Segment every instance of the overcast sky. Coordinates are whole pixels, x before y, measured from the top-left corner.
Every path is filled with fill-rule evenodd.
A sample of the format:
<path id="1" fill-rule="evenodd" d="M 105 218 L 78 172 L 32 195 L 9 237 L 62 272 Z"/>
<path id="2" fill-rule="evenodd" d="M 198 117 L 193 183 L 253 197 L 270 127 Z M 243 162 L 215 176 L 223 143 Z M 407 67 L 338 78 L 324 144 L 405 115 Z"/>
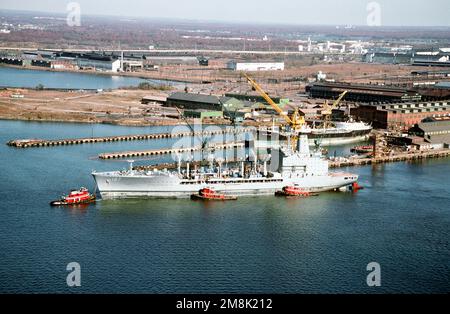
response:
<path id="1" fill-rule="evenodd" d="M 161 18 L 179 18 L 197 20 L 206 20 L 235 22 L 282 23 L 291 24 L 366 25 L 368 15 L 367 4 L 372 1 L 364 0 L 224 0 L 85 0 L 78 0 L 83 14 L 93 14 Z M 378 0 L 381 9 L 380 14 L 381 25 L 386 26 L 450 26 L 450 0 Z M 0 9 L 7 9 L 41 11 L 64 13 L 67 5 L 71 1 L 61 0 L 0 0 Z"/>

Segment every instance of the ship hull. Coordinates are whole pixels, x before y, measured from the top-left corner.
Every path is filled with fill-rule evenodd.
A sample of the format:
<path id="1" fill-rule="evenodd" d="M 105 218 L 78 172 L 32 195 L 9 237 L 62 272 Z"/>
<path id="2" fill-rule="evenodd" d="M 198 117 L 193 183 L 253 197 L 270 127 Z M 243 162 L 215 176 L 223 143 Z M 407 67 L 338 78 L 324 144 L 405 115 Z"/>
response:
<path id="1" fill-rule="evenodd" d="M 318 129 L 313 129 L 308 135 L 308 142 L 310 146 L 314 146 L 318 143 L 322 146 L 330 146 L 352 144 L 366 141 L 369 139 L 372 128 L 370 127 L 356 130 L 330 129 L 325 131 Z M 272 131 L 258 131 L 258 140 L 256 142 L 263 146 L 265 142 L 270 143 L 272 142 L 272 135 L 280 141 L 282 142 L 287 141 L 287 137 L 277 132 L 274 135 Z"/>
<path id="2" fill-rule="evenodd" d="M 352 174 L 332 174 L 325 176 L 283 179 L 250 179 L 254 182 L 246 182 L 242 179 L 233 180 L 225 182 L 202 182 L 184 181 L 177 178 L 160 178 L 141 176 L 116 176 L 112 174 L 92 173 L 95 179 L 100 193 L 103 199 L 126 198 L 186 198 L 204 188 L 210 188 L 219 193 L 229 194 L 239 196 L 274 195 L 277 190 L 289 185 L 296 185 L 309 191 L 314 192 L 321 192 L 333 190 L 348 186 L 357 181 L 358 177 Z"/>
<path id="3" fill-rule="evenodd" d="M 368 132 L 364 134 L 353 134 L 349 136 L 325 137 L 321 137 L 319 136 L 310 138 L 309 141 L 309 145 L 312 146 L 316 145 L 316 142 L 319 142 L 321 146 L 336 146 L 340 145 L 353 144 L 363 142 L 369 140 L 369 133 L 371 132 Z"/>

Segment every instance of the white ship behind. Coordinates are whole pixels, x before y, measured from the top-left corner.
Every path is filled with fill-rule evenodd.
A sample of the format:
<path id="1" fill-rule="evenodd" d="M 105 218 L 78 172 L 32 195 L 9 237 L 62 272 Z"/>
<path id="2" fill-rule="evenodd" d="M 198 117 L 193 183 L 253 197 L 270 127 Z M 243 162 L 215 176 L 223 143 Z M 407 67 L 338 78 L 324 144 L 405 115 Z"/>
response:
<path id="1" fill-rule="evenodd" d="M 367 141 L 373 128 L 369 124 L 362 122 L 356 122 L 351 120 L 346 122 L 341 122 L 333 121 L 333 126 L 325 128 L 321 127 L 310 127 L 304 128 L 302 132 L 307 133 L 310 146 L 328 146 L 343 145 Z M 258 139 L 255 143 L 256 146 L 261 147 L 271 147 L 270 143 L 274 140 L 285 141 L 287 140 L 287 136 L 285 132 L 280 132 L 279 128 L 273 126 L 271 129 L 258 131 Z"/>

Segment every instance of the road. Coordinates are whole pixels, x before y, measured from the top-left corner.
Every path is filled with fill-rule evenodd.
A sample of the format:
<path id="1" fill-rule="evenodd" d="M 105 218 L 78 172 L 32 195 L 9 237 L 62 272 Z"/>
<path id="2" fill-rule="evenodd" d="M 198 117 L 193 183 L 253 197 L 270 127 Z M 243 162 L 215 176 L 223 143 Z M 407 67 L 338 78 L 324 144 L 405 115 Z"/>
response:
<path id="1" fill-rule="evenodd" d="M 183 54 L 189 53 L 196 54 L 247 54 L 270 55 L 312 55 L 317 54 L 316 52 L 294 51 L 266 51 L 234 50 L 220 50 L 198 49 L 154 49 L 150 50 L 140 49 L 125 49 L 121 50 L 104 50 L 104 52 L 129 52 L 150 53 L 154 53 L 156 54 L 161 53 L 178 54 L 176 53 Z M 15 47 L 0 47 L 0 51 L 5 50 L 35 51 L 54 51 L 77 52 L 91 52 L 95 49 L 47 49 L 37 48 Z M 340 53 L 329 52 L 328 55 L 334 54 L 339 55 L 342 53 Z"/>

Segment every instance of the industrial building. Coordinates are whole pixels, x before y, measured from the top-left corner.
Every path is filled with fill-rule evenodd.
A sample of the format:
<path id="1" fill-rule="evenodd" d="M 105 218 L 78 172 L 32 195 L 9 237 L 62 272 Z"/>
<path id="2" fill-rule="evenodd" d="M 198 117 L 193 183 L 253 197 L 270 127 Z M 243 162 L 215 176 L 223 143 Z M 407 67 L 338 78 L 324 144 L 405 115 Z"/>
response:
<path id="1" fill-rule="evenodd" d="M 6 56 L 0 59 L 0 63 L 28 66 L 34 66 L 51 68 L 56 69 L 92 69 L 100 71 L 118 72 L 120 70 L 131 71 L 137 68 L 143 68 L 143 55 L 129 55 L 125 54 L 124 56 L 105 53 L 81 53 L 67 52 L 45 51 L 25 51 L 19 55 L 14 57 Z"/>
<path id="2" fill-rule="evenodd" d="M 149 96 L 144 96 L 141 100 L 141 104 L 157 104 L 162 105 L 166 104 L 167 98 L 168 97 L 163 96 L 147 95 Z"/>
<path id="3" fill-rule="evenodd" d="M 413 66 L 417 66 L 436 67 L 450 67 L 450 62 L 448 61 L 437 61 L 419 60 L 414 60 L 412 64 Z"/>
<path id="4" fill-rule="evenodd" d="M 214 111 L 222 111 L 222 105 L 221 101 L 218 96 L 198 94 L 180 92 L 176 92 L 167 98 L 165 106 L 172 107 L 176 107 L 182 109 L 188 109 L 193 110 L 204 109 Z"/>
<path id="5" fill-rule="evenodd" d="M 413 56 L 412 52 L 374 52 L 370 53 L 367 53 L 364 57 L 365 62 L 371 63 L 388 64 L 411 64 L 411 63 Z"/>
<path id="6" fill-rule="evenodd" d="M 176 107 L 181 109 L 198 110 L 223 111 L 225 106 L 225 110 L 230 111 L 234 111 L 240 109 L 244 107 L 243 103 L 237 99 L 231 97 L 210 95 L 199 94 L 180 92 L 176 92 L 168 97 L 164 105 L 168 107 Z"/>
<path id="7" fill-rule="evenodd" d="M 235 71 L 273 71 L 284 70 L 285 67 L 284 62 L 252 62 L 236 61 L 232 60 L 234 61 L 229 61 L 227 64 L 227 69 Z"/>
<path id="8" fill-rule="evenodd" d="M 183 114 L 184 114 L 184 116 L 188 118 L 202 119 L 219 119 L 224 117 L 222 116 L 224 116 L 222 111 L 218 111 L 200 110 L 185 110 Z"/>
<path id="9" fill-rule="evenodd" d="M 76 69 L 77 67 L 76 63 L 75 63 L 70 60 L 62 59 L 58 59 L 56 60 L 51 60 L 50 63 L 50 67 L 53 69 Z"/>
<path id="10" fill-rule="evenodd" d="M 363 104 L 351 109 L 351 115 L 359 120 L 370 123 L 376 128 L 387 129 L 406 130 L 428 117 L 436 117 L 450 114 L 450 103 L 446 102 L 420 102 L 416 103 L 404 103 L 382 104 Z"/>
<path id="11" fill-rule="evenodd" d="M 448 148 L 450 144 L 450 116 L 446 116 L 439 118 L 433 118 L 425 119 L 419 123 L 410 128 L 408 133 L 412 136 L 416 136 L 421 138 L 425 141 L 433 145 L 433 148 Z"/>
<path id="12" fill-rule="evenodd" d="M 311 97 L 318 98 L 336 99 L 343 91 L 348 91 L 344 99 L 348 101 L 369 102 L 396 102 L 419 101 L 421 100 L 421 96 L 417 91 L 407 88 L 379 85 L 369 85 L 344 83 L 322 82 L 317 82 L 306 86 L 306 92 L 310 94 Z"/>
<path id="13" fill-rule="evenodd" d="M 420 87 L 416 90 L 421 94 L 423 102 L 424 101 L 430 101 L 449 100 L 450 98 L 450 86 L 448 87 L 442 84 L 437 84 L 432 87 Z"/>
<path id="14" fill-rule="evenodd" d="M 411 75 L 416 76 L 425 76 L 428 78 L 443 78 L 450 77 L 450 70 L 442 71 L 433 71 L 426 70 L 422 71 L 413 71 L 412 70 Z"/>
<path id="15" fill-rule="evenodd" d="M 40 67 L 44 67 L 51 68 L 51 61 L 49 60 L 24 60 L 24 64 L 34 66 Z"/>
<path id="16" fill-rule="evenodd" d="M 226 97 L 235 98 L 244 102 L 254 102 L 267 103 L 265 99 L 261 96 L 260 95 L 246 94 L 230 93 L 226 93 L 225 95 Z M 269 95 L 274 102 L 277 103 L 287 102 L 290 100 L 286 99 L 284 99 L 280 98 L 282 97 Z"/>
<path id="17" fill-rule="evenodd" d="M 144 68 L 144 64 L 142 60 L 125 60 L 125 59 L 121 61 L 121 71 L 128 72 L 133 72 Z"/>
<path id="18" fill-rule="evenodd" d="M 438 50 L 432 51 L 417 51 L 414 56 L 412 61 L 412 65 L 417 66 L 425 66 L 429 67 L 433 66 L 446 67 L 450 67 L 450 50 L 447 48 L 439 48 Z"/>
<path id="19" fill-rule="evenodd" d="M 49 59 L 53 59 L 56 57 L 57 53 L 50 51 L 24 51 L 22 54 L 22 59 L 27 60 L 38 60 Z"/>
<path id="20" fill-rule="evenodd" d="M 149 70 L 158 70 L 160 65 L 195 65 L 210 66 L 210 61 L 207 57 L 185 56 L 150 56 L 146 54 L 137 52 L 87 52 L 41 51 L 25 51 L 16 56 L 1 56 L 0 63 L 16 65 L 45 67 L 57 69 L 71 69 L 75 68 L 84 69 L 92 69 L 100 71 L 119 72 L 117 71 L 129 72 L 146 69 Z"/>
<path id="21" fill-rule="evenodd" d="M 364 61 L 370 63 L 393 64 L 411 64 L 415 66 L 450 66 L 450 50 L 447 48 L 441 48 L 433 50 L 414 50 L 410 48 L 406 49 L 384 48 L 376 48 L 375 50 L 371 51 L 364 55 Z"/>
<path id="22" fill-rule="evenodd" d="M 121 68 L 121 61 L 112 57 L 108 56 L 103 56 L 91 55 L 93 56 L 88 56 L 78 59 L 77 63 L 80 69 L 93 69 L 99 71 L 103 71 L 118 72 Z"/>
<path id="23" fill-rule="evenodd" d="M 114 54 L 114 52 L 111 56 L 115 59 L 120 59 L 121 63 L 121 68 L 120 70 L 124 72 L 131 72 L 145 68 L 144 67 L 144 65 L 145 55 L 141 54 L 129 53 L 123 53 L 123 52 L 119 54 Z"/>
<path id="24" fill-rule="evenodd" d="M 145 56 L 145 65 L 195 65 L 199 64 L 199 59 L 195 56 Z"/>
<path id="25" fill-rule="evenodd" d="M 168 97 L 164 105 L 167 107 L 176 107 L 180 109 L 184 109 L 184 116 L 196 118 L 218 118 L 227 117 L 233 119 L 240 119 L 244 117 L 245 113 L 255 112 L 276 114 L 274 110 L 270 105 L 260 102 L 243 101 L 233 97 L 196 94 L 179 92 L 176 92 Z M 282 102 L 281 107 L 285 106 L 285 102 Z"/>
<path id="26" fill-rule="evenodd" d="M 232 97 L 196 94 L 178 92 L 169 96 L 165 102 L 164 106 L 169 107 L 175 107 L 184 110 L 183 115 L 189 118 L 210 119 L 220 119 L 225 117 L 231 119 L 236 122 L 243 120 L 246 103 Z"/>

